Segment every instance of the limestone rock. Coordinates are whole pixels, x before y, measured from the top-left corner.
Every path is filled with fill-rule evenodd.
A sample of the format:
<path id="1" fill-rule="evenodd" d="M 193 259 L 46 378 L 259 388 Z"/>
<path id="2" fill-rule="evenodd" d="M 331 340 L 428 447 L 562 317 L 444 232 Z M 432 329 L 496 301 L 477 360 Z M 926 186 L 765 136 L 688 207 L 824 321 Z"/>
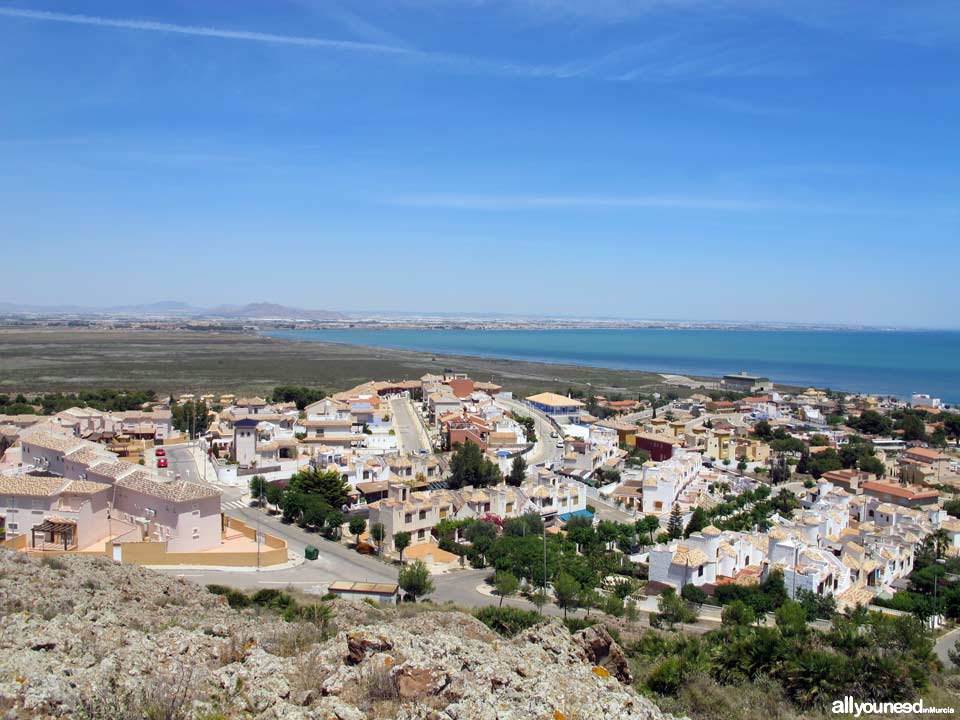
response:
<path id="1" fill-rule="evenodd" d="M 633 691 L 625 658 L 606 630 L 591 628 L 573 636 L 555 619 L 505 641 L 473 617 L 456 612 L 395 610 L 339 600 L 333 603 L 336 635 L 323 642 L 301 642 L 300 628 L 268 612 L 231 609 L 222 598 L 186 581 L 97 557 L 69 556 L 48 564 L 0 550 L 0 716 L 43 720 L 117 716 L 110 708 L 147 706 L 160 701 L 177 704 L 180 717 L 195 720 L 206 717 L 241 717 L 256 720 L 360 720 L 371 717 L 395 717 L 404 720 L 515 720 L 588 717 L 621 720 L 661 720 L 665 718 L 651 702 Z"/>

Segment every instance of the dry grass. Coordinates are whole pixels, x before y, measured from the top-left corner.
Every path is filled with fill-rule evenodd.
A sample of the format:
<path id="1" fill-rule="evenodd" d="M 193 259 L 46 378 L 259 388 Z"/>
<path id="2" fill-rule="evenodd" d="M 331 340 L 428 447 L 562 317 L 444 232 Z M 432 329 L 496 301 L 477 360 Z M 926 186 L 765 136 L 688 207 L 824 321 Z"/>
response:
<path id="1" fill-rule="evenodd" d="M 220 645 L 218 651 L 218 659 L 221 666 L 229 665 L 234 663 L 243 662 L 248 652 L 256 645 L 256 641 L 252 636 L 234 631 Z"/>
<path id="2" fill-rule="evenodd" d="M 294 671 L 287 677 L 295 697 L 309 692 L 320 694 L 323 684 L 333 671 L 333 666 L 320 662 L 319 650 L 314 649 L 300 658 L 300 662 L 296 662 Z"/>
<path id="3" fill-rule="evenodd" d="M 303 653 L 316 644 L 324 642 L 329 636 L 322 626 L 308 621 L 288 623 L 285 628 L 264 640 L 263 645 L 264 650 L 274 655 L 282 657 L 293 657 Z"/>
<path id="4" fill-rule="evenodd" d="M 137 688 L 124 687 L 116 677 L 110 677 L 104 685 L 91 688 L 78 699 L 77 717 L 86 720 L 187 720 L 190 716 L 193 704 L 199 695 L 193 668 L 183 667 L 176 672 L 156 676 Z"/>
<path id="5" fill-rule="evenodd" d="M 667 388 L 660 376 L 655 373 L 454 356 L 333 344 L 279 340 L 240 333 L 97 329 L 27 328 L 0 330 L 0 367 L 5 368 L 0 389 L 27 393 L 54 391 L 73 392 L 101 387 L 151 388 L 163 393 L 206 391 L 263 394 L 282 384 L 321 386 L 340 390 L 374 378 L 417 377 L 453 366 L 478 378 L 490 379 L 521 394 L 572 387 L 650 392 Z"/>

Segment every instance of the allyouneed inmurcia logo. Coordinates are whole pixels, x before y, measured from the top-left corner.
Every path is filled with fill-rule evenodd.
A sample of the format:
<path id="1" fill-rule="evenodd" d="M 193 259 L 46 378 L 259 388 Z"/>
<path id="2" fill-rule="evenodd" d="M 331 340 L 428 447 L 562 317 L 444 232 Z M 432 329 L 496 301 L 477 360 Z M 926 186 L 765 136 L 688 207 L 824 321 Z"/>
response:
<path id="1" fill-rule="evenodd" d="M 834 701 L 831 709 L 833 713 L 853 715 L 858 718 L 865 715 L 880 714 L 902 714 L 906 715 L 939 714 L 953 715 L 956 710 L 952 707 L 930 707 L 925 705 L 922 699 L 912 703 L 900 702 L 856 702 L 852 696 L 847 696 L 843 699 Z"/>

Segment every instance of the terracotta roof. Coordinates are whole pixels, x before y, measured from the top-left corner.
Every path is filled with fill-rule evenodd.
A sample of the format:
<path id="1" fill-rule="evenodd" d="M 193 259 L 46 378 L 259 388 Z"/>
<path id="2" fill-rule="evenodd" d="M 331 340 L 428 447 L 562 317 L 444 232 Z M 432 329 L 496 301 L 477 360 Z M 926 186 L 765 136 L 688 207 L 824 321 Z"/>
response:
<path id="1" fill-rule="evenodd" d="M 78 438 L 61 435 L 56 435 L 40 431 L 32 434 L 21 441 L 45 449 L 53 450 L 57 452 L 67 453 L 84 445 L 84 442 Z"/>
<path id="2" fill-rule="evenodd" d="M 947 458 L 943 454 L 933 449 L 920 447 L 909 448 L 905 453 L 907 455 L 914 456 L 932 461 L 935 460 L 942 460 Z"/>
<path id="3" fill-rule="evenodd" d="M 74 494 L 95 494 L 102 491 L 111 489 L 113 485 L 99 482 L 89 481 L 73 480 L 68 483 L 62 492 Z"/>
<path id="4" fill-rule="evenodd" d="M 178 502 L 191 501 L 220 496 L 219 490 L 209 486 L 184 481 L 168 482 L 162 482 L 157 480 L 151 475 L 143 471 L 137 471 L 116 481 L 117 486 L 172 502 Z"/>
<path id="5" fill-rule="evenodd" d="M 39 497 L 47 497 L 55 494 L 67 484 L 63 478 L 55 477 L 39 477 L 28 475 L 20 476 L 0 476 L 0 494 Z"/>
<path id="6" fill-rule="evenodd" d="M 526 398 L 527 401 L 544 405 L 550 407 L 580 407 L 585 404 L 581 401 L 551 392 L 543 392 Z"/>
<path id="7" fill-rule="evenodd" d="M 130 463 L 119 461 L 105 461 L 91 467 L 89 471 L 100 475 L 116 479 L 125 474 L 135 469 L 137 467 Z"/>
<path id="8" fill-rule="evenodd" d="M 939 491 L 932 489 L 926 489 L 917 487 L 897 485 L 875 481 L 870 481 L 860 484 L 864 492 L 870 491 L 887 494 L 896 497 L 911 500 L 928 498 L 933 499 L 939 497 Z"/>

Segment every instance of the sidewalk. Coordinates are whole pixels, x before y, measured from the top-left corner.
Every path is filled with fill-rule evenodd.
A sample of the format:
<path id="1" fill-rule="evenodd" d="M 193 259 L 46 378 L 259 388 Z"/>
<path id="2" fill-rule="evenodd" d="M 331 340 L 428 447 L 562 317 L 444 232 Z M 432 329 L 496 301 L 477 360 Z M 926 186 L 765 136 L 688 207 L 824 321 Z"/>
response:
<path id="1" fill-rule="evenodd" d="M 302 565 L 305 561 L 304 557 L 293 552 L 288 549 L 288 562 L 259 568 L 255 566 L 248 567 L 228 566 L 200 565 L 155 565 L 143 566 L 155 570 L 167 570 L 171 571 L 178 570 L 205 571 L 236 572 L 270 572 L 290 569 Z"/>
<path id="2" fill-rule="evenodd" d="M 199 447 L 199 443 L 194 443 L 186 446 L 193 458 L 197 473 L 198 478 L 206 478 L 206 483 L 218 484 L 216 469 L 205 452 Z"/>

